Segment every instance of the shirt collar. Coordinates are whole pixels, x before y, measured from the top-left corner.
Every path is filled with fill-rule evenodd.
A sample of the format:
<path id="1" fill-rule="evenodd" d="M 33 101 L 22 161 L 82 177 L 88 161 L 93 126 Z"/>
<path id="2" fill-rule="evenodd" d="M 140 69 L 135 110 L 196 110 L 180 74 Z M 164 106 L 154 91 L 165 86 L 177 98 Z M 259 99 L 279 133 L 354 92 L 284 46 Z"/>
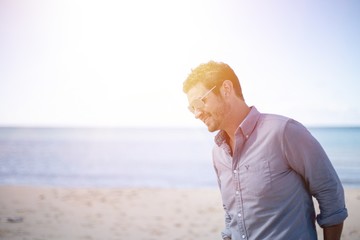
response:
<path id="1" fill-rule="evenodd" d="M 250 111 L 238 128 L 235 134 L 237 135 L 242 133 L 245 137 L 249 137 L 255 128 L 256 125 L 260 116 L 260 112 L 255 108 L 257 107 L 251 106 Z M 219 146 L 220 146 L 225 142 L 227 142 L 228 138 L 228 136 L 226 132 L 222 130 L 220 130 L 220 131 L 215 137 L 215 143 Z"/>

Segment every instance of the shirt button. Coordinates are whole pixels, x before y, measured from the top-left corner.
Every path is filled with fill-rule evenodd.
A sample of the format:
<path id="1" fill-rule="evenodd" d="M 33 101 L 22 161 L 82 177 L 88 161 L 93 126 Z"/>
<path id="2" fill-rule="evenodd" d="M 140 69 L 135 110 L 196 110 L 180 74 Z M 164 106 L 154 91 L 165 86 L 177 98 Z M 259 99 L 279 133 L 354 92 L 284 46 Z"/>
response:
<path id="1" fill-rule="evenodd" d="M 237 170 L 232 171 L 235 173 L 237 173 Z"/>
<path id="2" fill-rule="evenodd" d="M 239 195 L 239 191 L 236 191 L 236 195 Z"/>
<path id="3" fill-rule="evenodd" d="M 244 235 L 242 235 L 242 237 L 244 240 L 246 236 Z"/>
<path id="4" fill-rule="evenodd" d="M 249 135 L 248 135 L 245 136 L 247 140 L 249 137 Z"/>
<path id="5" fill-rule="evenodd" d="M 241 213 L 240 214 L 239 212 L 238 217 L 241 217 Z"/>

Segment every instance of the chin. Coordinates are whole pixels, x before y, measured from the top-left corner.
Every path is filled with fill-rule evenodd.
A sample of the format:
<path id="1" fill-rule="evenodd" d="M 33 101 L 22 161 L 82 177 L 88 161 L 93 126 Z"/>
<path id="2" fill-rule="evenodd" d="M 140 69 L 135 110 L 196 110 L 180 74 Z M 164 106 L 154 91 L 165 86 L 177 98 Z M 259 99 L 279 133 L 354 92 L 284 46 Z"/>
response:
<path id="1" fill-rule="evenodd" d="M 217 123 L 212 120 L 214 119 L 211 119 L 210 117 L 202 121 L 204 122 L 204 123 L 207 127 L 209 132 L 214 132 L 218 130 L 219 130 L 219 128 L 217 124 L 215 124 Z"/>
<path id="2" fill-rule="evenodd" d="M 214 132 L 220 129 L 218 129 L 218 128 L 213 125 L 209 124 L 211 125 L 207 125 L 208 131 L 210 132 Z"/>
<path id="3" fill-rule="evenodd" d="M 217 131 L 219 129 L 209 128 L 208 127 L 208 131 L 212 133 L 213 132 Z"/>

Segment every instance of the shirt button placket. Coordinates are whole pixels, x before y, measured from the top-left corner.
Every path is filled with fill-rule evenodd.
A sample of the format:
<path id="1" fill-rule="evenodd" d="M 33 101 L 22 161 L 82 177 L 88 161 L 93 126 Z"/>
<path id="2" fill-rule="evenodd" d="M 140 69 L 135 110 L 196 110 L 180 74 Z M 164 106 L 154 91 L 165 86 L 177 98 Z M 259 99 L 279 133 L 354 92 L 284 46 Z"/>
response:
<path id="1" fill-rule="evenodd" d="M 239 223 L 240 232 L 242 239 L 245 239 L 246 237 L 246 235 L 242 233 L 246 232 L 245 231 L 244 225 L 243 222 L 243 216 L 241 210 L 241 206 L 237 215 L 239 219 L 238 222 L 239 222 L 238 225 Z"/>
<path id="2" fill-rule="evenodd" d="M 235 198 L 237 203 L 238 209 L 238 213 L 237 215 L 239 219 L 238 222 L 241 234 L 245 232 L 243 221 L 242 208 L 242 204 L 241 195 L 239 190 L 236 190 L 235 193 Z M 236 183 L 236 185 L 240 187 L 239 177 L 238 174 L 238 170 L 236 169 L 233 170 L 234 175 L 234 179 Z M 246 235 L 244 234 L 241 235 L 242 239 L 246 239 Z"/>

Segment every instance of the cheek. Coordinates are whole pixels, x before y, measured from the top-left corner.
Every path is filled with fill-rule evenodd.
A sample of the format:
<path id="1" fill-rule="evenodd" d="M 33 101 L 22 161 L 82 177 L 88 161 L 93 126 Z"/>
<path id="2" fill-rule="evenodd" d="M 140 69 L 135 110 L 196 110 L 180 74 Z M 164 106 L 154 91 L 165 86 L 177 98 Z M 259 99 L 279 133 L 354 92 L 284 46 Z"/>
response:
<path id="1" fill-rule="evenodd" d="M 224 116 L 224 115 L 226 112 L 226 107 L 225 109 L 224 105 L 220 104 L 215 105 L 211 110 L 211 114 L 215 117 L 218 118 Z"/>
<path id="2" fill-rule="evenodd" d="M 212 113 L 213 118 L 216 119 L 217 122 L 223 122 L 227 117 L 230 109 L 228 105 L 224 104 L 219 104 L 216 108 Z"/>

